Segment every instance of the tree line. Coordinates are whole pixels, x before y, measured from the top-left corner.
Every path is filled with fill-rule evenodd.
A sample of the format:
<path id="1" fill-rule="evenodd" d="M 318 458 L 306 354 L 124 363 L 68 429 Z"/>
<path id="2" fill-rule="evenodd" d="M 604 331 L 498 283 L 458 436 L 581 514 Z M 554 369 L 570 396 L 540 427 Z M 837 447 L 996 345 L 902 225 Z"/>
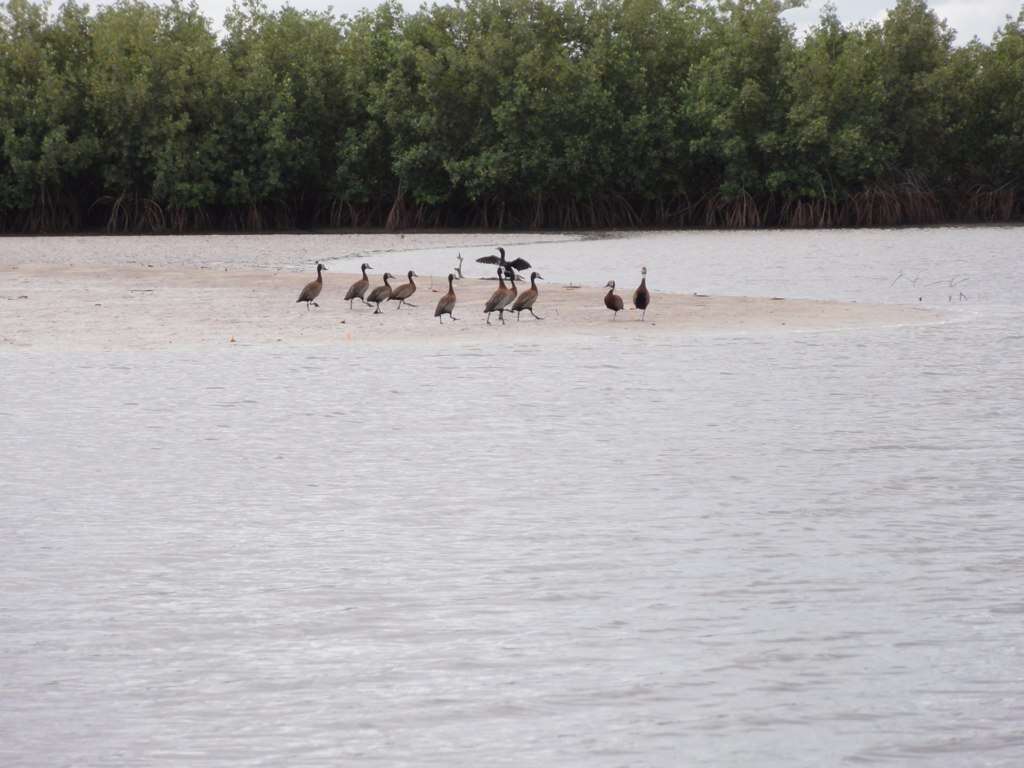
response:
<path id="1" fill-rule="evenodd" d="M 394 1 L 350 17 L 291 9 L 271 11 L 258 0 L 232 7 L 219 31 L 194 3 L 123 0 L 95 11 L 70 0 L 56 9 L 28 0 L 0 2 L 0 232 L 45 233 L 102 229 L 113 232 L 255 231 L 306 228 L 830 227 L 1024 220 L 1024 8 L 990 40 L 953 45 L 954 34 L 923 0 L 900 0 L 883 21 L 846 25 L 830 6 L 806 36 L 798 36 L 783 14 L 799 0 L 468 0 L 407 13 Z"/>

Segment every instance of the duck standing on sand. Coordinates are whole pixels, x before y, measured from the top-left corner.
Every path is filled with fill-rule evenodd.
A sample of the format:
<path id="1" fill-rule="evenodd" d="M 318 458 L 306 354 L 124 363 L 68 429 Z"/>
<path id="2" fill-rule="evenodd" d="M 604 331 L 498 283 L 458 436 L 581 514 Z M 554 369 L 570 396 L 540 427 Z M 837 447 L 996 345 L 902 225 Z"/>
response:
<path id="1" fill-rule="evenodd" d="M 499 287 L 493 293 L 486 303 L 483 311 L 487 316 L 487 324 L 490 324 L 490 314 L 495 311 L 499 311 L 499 318 L 504 325 L 503 315 L 505 306 L 511 301 L 512 296 L 511 292 L 505 285 L 503 277 L 504 267 L 499 267 L 497 271 L 499 283 Z"/>
<path id="2" fill-rule="evenodd" d="M 615 287 L 615 280 L 607 282 L 606 286 L 609 290 L 604 299 L 604 303 L 607 309 L 613 311 L 613 320 L 617 319 L 617 313 L 623 310 L 624 304 L 622 298 L 614 293 Z"/>
<path id="3" fill-rule="evenodd" d="M 364 298 L 365 294 L 369 287 L 369 280 L 366 271 L 373 268 L 364 262 L 361 266 L 362 278 L 351 285 L 348 290 L 344 299 L 349 301 L 351 310 L 354 299 L 358 298 L 365 304 L 367 303 Z"/>
<path id="4" fill-rule="evenodd" d="M 295 303 L 306 302 L 307 306 L 308 311 L 311 304 L 319 308 L 319 304 L 314 300 L 320 295 L 323 286 L 322 271 L 327 271 L 327 268 L 321 263 L 317 263 L 317 275 L 316 279 L 306 284 Z"/>
<path id="5" fill-rule="evenodd" d="M 411 269 L 407 274 L 408 282 L 393 289 L 389 300 L 395 300 L 399 302 L 397 308 L 400 309 L 403 304 L 414 308 L 417 307 L 406 300 L 414 294 L 417 288 L 414 282 L 413 278 L 419 276 Z"/>
<path id="6" fill-rule="evenodd" d="M 456 295 L 453 287 L 453 283 L 455 276 L 451 272 L 448 276 L 449 288 L 448 292 L 439 300 L 435 310 L 434 316 L 439 318 L 439 323 L 443 325 L 443 315 L 448 314 L 453 321 L 458 320 L 454 316 L 453 312 L 456 301 Z"/>
<path id="7" fill-rule="evenodd" d="M 531 287 L 518 296 L 512 305 L 509 311 L 517 313 L 517 322 L 519 321 L 522 311 L 527 310 L 535 319 L 542 320 L 543 318 L 535 314 L 533 307 L 539 295 L 539 293 L 536 283 L 537 279 L 544 280 L 535 270 L 530 276 L 531 282 Z"/>
<path id="8" fill-rule="evenodd" d="M 650 293 L 646 285 L 646 281 L 647 267 L 642 267 L 642 280 L 640 284 L 633 294 L 633 302 L 635 309 L 642 310 L 642 322 L 645 318 L 646 310 L 649 306 L 650 302 Z"/>
<path id="9" fill-rule="evenodd" d="M 392 289 L 388 281 L 395 277 L 388 272 L 383 275 L 384 285 L 374 288 L 366 300 L 368 304 L 376 304 L 376 309 L 374 314 L 378 314 L 382 313 L 380 307 L 381 304 L 389 300 L 391 296 Z"/>

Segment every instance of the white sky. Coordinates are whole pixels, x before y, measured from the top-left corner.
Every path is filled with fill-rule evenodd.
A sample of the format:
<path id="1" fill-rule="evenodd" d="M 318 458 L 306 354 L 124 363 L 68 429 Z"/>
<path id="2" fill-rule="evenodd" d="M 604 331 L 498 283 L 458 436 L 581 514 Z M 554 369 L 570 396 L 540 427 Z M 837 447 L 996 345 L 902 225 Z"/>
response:
<path id="1" fill-rule="evenodd" d="M 931 7 L 958 32 L 958 42 L 968 42 L 974 35 L 988 43 L 996 29 L 1002 26 L 1007 15 L 1015 18 L 1024 4 L 1024 0 L 932 0 Z M 847 23 L 865 20 L 879 20 L 884 17 L 886 10 L 894 5 L 894 0 L 834 0 L 840 16 Z M 378 4 L 372 0 L 290 0 L 289 4 L 299 9 L 322 10 L 332 6 L 336 14 L 353 14 L 363 7 L 374 7 Z M 806 8 L 788 12 L 787 17 L 800 29 L 805 29 L 816 21 L 826 0 L 809 0 Z M 215 27 L 221 27 L 225 12 L 233 0 L 198 0 L 203 12 L 214 21 Z M 420 4 L 420 0 L 402 0 L 407 10 L 415 10 Z M 286 4 L 280 0 L 267 0 L 268 6 L 275 8 Z"/>
<path id="2" fill-rule="evenodd" d="M 945 19 L 950 26 L 958 32 L 957 41 L 964 44 L 976 35 L 984 42 L 990 42 L 994 32 L 1004 24 L 1006 16 L 1017 17 L 1024 3 L 1020 0 L 931 0 L 929 4 L 939 17 Z M 887 11 L 896 3 L 890 0 L 835 0 L 839 15 L 846 23 L 864 20 L 882 20 Z M 806 8 L 788 12 L 787 17 L 802 30 L 815 23 L 825 2 L 821 0 L 810 0 Z"/>

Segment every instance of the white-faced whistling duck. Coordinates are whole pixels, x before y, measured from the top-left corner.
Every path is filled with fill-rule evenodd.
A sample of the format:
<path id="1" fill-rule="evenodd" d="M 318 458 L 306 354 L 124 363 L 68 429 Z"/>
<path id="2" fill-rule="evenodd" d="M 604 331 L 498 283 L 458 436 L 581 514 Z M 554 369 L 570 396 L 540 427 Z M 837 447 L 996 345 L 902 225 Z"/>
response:
<path id="1" fill-rule="evenodd" d="M 456 303 L 456 296 L 453 285 L 455 277 L 451 272 L 448 276 L 449 288 L 448 292 L 438 301 L 435 311 L 434 316 L 439 318 L 439 323 L 443 325 L 443 315 L 448 314 L 453 321 L 458 319 L 454 317 L 453 311 Z"/>
<path id="2" fill-rule="evenodd" d="M 542 320 L 543 318 L 536 315 L 533 309 L 533 307 L 539 295 L 539 292 L 535 282 L 539 279 L 544 279 L 535 271 L 531 273 L 531 287 L 518 296 L 509 311 L 513 311 L 517 313 L 517 322 L 520 318 L 521 312 L 525 310 L 529 312 L 535 319 Z"/>
<path id="3" fill-rule="evenodd" d="M 413 308 L 417 307 L 406 300 L 415 293 L 417 288 L 412 278 L 419 276 L 412 270 L 407 273 L 408 283 L 395 287 L 391 293 L 390 300 L 399 301 L 397 309 L 400 309 L 403 303 Z"/>
<path id="4" fill-rule="evenodd" d="M 615 280 L 607 282 L 606 286 L 609 290 L 604 299 L 604 303 L 607 309 L 613 311 L 613 320 L 617 318 L 617 313 L 623 310 L 624 304 L 622 298 L 614 293 L 615 287 Z"/>
<path id="5" fill-rule="evenodd" d="M 317 275 L 316 279 L 306 284 L 299 296 L 296 303 L 305 302 L 307 306 L 308 311 L 311 304 L 319 308 L 319 304 L 314 300 L 320 295 L 323 286 L 322 271 L 327 271 L 327 268 L 321 263 L 317 263 Z"/>
<path id="6" fill-rule="evenodd" d="M 518 289 L 514 282 L 516 277 L 514 272 L 510 267 L 506 267 L 505 276 L 508 282 L 509 301 L 505 305 L 511 305 L 516 299 L 518 295 Z"/>
<path id="7" fill-rule="evenodd" d="M 647 267 L 642 267 L 642 280 L 640 284 L 633 294 L 633 303 L 635 308 L 642 311 L 642 322 L 645 318 L 646 310 L 649 306 L 650 302 L 650 293 L 646 285 L 646 281 Z"/>
<path id="8" fill-rule="evenodd" d="M 351 285 L 348 290 L 344 298 L 350 302 L 350 310 L 354 301 L 357 297 L 366 305 L 365 294 L 369 287 L 369 279 L 366 273 L 368 269 L 374 269 L 369 265 L 364 262 L 361 266 L 362 278 Z"/>
<path id="9" fill-rule="evenodd" d="M 487 324 L 490 324 L 490 314 L 495 311 L 499 311 L 499 318 L 504 325 L 503 317 L 504 309 L 511 299 L 511 293 L 505 285 L 503 277 L 504 267 L 499 267 L 497 271 L 499 283 L 499 286 L 487 301 L 483 310 L 487 317 Z"/>
<path id="10" fill-rule="evenodd" d="M 380 305 L 391 297 L 392 289 L 388 281 L 395 277 L 388 272 L 383 275 L 384 285 L 378 286 L 372 290 L 366 300 L 368 304 L 376 304 L 375 314 L 381 313 Z"/>

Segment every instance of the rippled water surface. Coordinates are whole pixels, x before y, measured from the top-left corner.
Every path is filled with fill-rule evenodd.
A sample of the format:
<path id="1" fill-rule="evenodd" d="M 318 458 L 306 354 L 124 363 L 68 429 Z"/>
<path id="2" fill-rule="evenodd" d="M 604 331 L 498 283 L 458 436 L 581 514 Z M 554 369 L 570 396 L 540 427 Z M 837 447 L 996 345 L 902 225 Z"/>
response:
<path id="1" fill-rule="evenodd" d="M 1021 766 L 1024 760 L 1024 230 L 936 229 L 842 233 L 662 234 L 517 246 L 552 280 L 631 286 L 645 263 L 655 289 L 921 303 L 952 308 L 948 324 L 883 330 L 645 338 L 642 326 L 630 337 L 484 346 L 218 350 L 202 353 L 0 354 L 0 764 L 7 766 L 109 765 L 210 766 L 269 765 L 822 766 L 830 765 Z M 206 256 L 260 267 L 290 266 L 289 239 L 259 238 L 260 258 L 224 237 L 222 250 Z M 377 267 L 442 272 L 460 248 L 373 255 Z"/>

